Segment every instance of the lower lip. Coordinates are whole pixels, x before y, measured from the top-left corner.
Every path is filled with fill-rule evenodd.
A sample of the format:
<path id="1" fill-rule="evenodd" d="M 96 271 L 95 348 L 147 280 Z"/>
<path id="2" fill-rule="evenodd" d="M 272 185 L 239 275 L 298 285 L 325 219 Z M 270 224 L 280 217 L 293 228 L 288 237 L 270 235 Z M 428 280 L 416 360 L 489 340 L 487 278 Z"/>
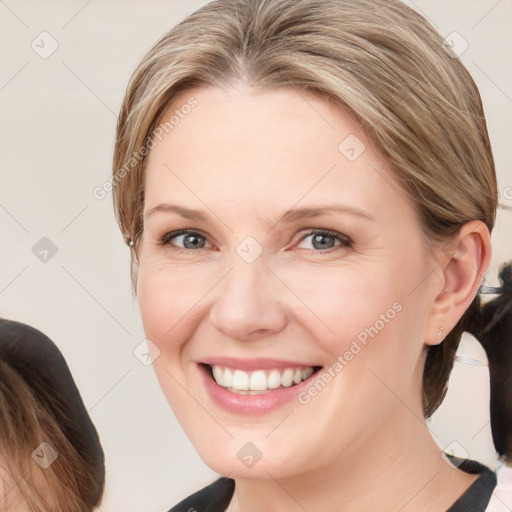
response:
<path id="1" fill-rule="evenodd" d="M 213 401 L 222 408 L 232 413 L 246 415 L 257 415 L 271 412 L 279 408 L 285 404 L 297 398 L 298 394 L 310 385 L 310 379 L 314 378 L 318 372 L 313 373 L 310 377 L 298 384 L 285 388 L 270 391 L 264 394 L 258 394 L 254 395 L 234 393 L 217 384 L 215 380 L 211 377 L 209 368 L 202 365 L 197 365 L 201 374 L 206 388 Z"/>

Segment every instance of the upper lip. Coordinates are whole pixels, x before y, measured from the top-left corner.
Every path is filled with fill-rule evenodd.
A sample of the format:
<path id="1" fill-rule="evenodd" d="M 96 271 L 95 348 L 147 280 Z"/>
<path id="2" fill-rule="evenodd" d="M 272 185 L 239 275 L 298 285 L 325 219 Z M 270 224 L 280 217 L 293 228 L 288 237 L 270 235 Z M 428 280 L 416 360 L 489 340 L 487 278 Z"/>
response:
<path id="1" fill-rule="evenodd" d="M 271 358 L 258 358 L 244 359 L 229 357 L 211 357 L 201 360 L 200 362 L 211 366 L 215 365 L 219 366 L 223 366 L 234 369 L 249 370 L 283 368 L 303 368 L 319 366 L 313 364 L 294 361 Z"/>

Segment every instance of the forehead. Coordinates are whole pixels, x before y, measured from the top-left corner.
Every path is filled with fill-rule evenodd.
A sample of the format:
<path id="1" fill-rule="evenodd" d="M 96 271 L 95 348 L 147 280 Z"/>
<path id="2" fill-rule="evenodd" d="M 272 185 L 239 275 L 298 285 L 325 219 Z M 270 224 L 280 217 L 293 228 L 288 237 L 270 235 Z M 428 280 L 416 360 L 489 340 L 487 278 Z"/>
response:
<path id="1" fill-rule="evenodd" d="M 226 161 L 232 161 L 237 157 L 244 158 L 244 169 L 250 165 L 248 150 L 256 151 L 259 161 L 267 155 L 265 149 L 272 150 L 272 160 L 278 157 L 292 159 L 296 155 L 310 155 L 317 147 L 336 159 L 339 155 L 338 142 L 347 135 L 361 131 L 355 122 L 324 100 L 313 94 L 293 88 L 284 88 L 258 92 L 242 86 L 234 86 L 227 89 L 211 86 L 204 89 L 195 89 L 181 93 L 171 104 L 162 118 L 160 125 L 163 138 L 168 139 L 168 146 L 184 144 L 195 147 L 195 155 L 216 153 L 219 158 L 223 156 Z M 160 143 L 157 148 L 150 152 L 150 160 L 165 150 Z M 222 151 L 228 145 L 230 152 Z"/>
<path id="2" fill-rule="evenodd" d="M 181 199 L 203 209 L 205 201 L 221 209 L 229 205 L 240 213 L 251 208 L 263 210 L 278 205 L 290 207 L 299 202 L 356 202 L 359 207 L 377 209 L 384 204 L 402 206 L 405 194 L 400 195 L 386 162 L 372 145 L 356 122 L 339 109 L 316 95 L 290 88 L 255 93 L 248 88 L 229 88 L 210 87 L 183 92 L 175 99 L 162 118 L 162 133 L 149 155 L 145 182 L 146 209 L 153 207 L 159 202 Z"/>

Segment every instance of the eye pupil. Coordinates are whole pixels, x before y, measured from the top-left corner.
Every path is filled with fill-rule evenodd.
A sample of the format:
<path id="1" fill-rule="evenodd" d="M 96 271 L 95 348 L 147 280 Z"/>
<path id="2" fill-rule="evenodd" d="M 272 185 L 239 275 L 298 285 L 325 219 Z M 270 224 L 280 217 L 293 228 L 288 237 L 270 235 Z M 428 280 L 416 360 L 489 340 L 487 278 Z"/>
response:
<path id="1" fill-rule="evenodd" d="M 197 236 L 193 234 L 185 234 L 183 243 L 185 248 L 193 248 L 202 247 L 200 237 Z"/>
<path id="2" fill-rule="evenodd" d="M 313 242 L 312 240 L 313 245 L 316 249 L 320 248 L 320 249 L 328 247 L 329 248 L 333 247 L 334 241 L 334 237 L 327 235 L 322 234 L 318 234 L 313 237 Z M 324 241 L 328 240 L 328 242 L 327 243 Z"/>

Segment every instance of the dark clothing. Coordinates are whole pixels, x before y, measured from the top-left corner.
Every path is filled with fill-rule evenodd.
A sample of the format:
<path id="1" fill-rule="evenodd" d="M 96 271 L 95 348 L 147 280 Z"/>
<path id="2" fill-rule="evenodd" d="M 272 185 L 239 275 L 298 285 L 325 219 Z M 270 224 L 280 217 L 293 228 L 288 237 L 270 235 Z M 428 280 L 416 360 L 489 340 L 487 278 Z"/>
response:
<path id="1" fill-rule="evenodd" d="M 446 512 L 484 512 L 486 509 L 497 483 L 496 474 L 487 467 L 474 460 L 467 459 L 460 459 L 448 455 L 458 468 L 468 473 L 479 473 L 480 475 L 474 482 L 456 501 Z M 182 501 L 167 512 L 224 512 L 228 506 L 234 493 L 235 481 L 225 477 L 221 477 L 211 484 Z"/>
<path id="2" fill-rule="evenodd" d="M 487 467 L 476 461 L 468 459 L 464 460 L 455 458 L 451 458 L 458 464 L 460 463 L 459 468 L 468 473 L 479 473 L 480 475 L 474 482 L 456 501 L 446 512 L 484 512 L 488 505 L 494 490 L 497 484 L 496 474 Z"/>
<path id="3" fill-rule="evenodd" d="M 201 512 L 224 512 L 228 506 L 234 493 L 235 481 L 229 478 L 221 477 L 208 486 L 198 491 L 179 503 L 167 512 L 190 512 L 194 511 Z"/>

